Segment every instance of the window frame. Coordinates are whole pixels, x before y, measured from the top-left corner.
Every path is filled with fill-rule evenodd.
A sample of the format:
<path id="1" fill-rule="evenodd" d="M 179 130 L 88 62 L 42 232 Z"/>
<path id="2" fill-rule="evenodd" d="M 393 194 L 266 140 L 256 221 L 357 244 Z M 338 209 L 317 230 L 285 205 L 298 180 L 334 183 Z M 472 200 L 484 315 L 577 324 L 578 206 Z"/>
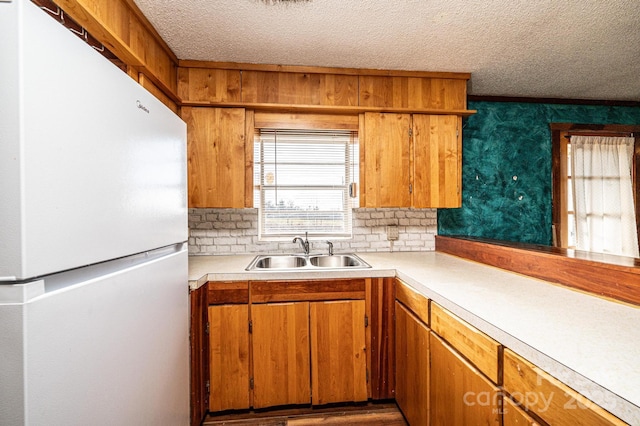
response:
<path id="1" fill-rule="evenodd" d="M 633 134 L 635 139 L 632 175 L 634 202 L 636 213 L 636 220 L 639 242 L 640 240 L 640 126 L 632 125 L 606 124 L 585 124 L 563 123 L 550 123 L 552 139 L 552 211 L 553 245 L 557 247 L 570 248 L 567 243 L 568 239 L 568 210 L 567 206 L 568 180 L 566 164 L 568 135 L 600 136 L 617 136 Z"/>
<path id="2" fill-rule="evenodd" d="M 252 156 L 257 148 L 255 144 L 262 130 L 311 131 L 330 131 L 349 132 L 355 135 L 355 140 L 349 142 L 359 148 L 359 120 L 357 115 L 305 114 L 296 114 L 261 112 L 256 112 L 252 129 Z M 350 219 L 349 235 L 342 233 L 338 234 L 309 232 L 309 239 L 332 239 L 337 240 L 352 239 L 352 228 L 353 224 L 352 213 L 353 208 L 357 208 L 358 192 L 355 198 L 348 198 L 352 201 L 348 205 L 349 212 L 344 211 Z M 254 203 L 254 207 L 258 209 L 259 222 L 258 231 L 258 237 L 260 241 L 287 241 L 294 236 L 288 233 L 276 234 L 265 234 L 264 230 L 262 205 Z M 359 163 L 360 159 L 358 154 L 353 155 L 352 150 L 349 167 L 355 163 L 354 176 L 349 177 L 351 182 L 359 182 Z M 255 192 L 260 190 L 261 181 L 255 181 L 252 186 L 252 196 L 255 200 Z M 253 158 L 252 179 L 256 169 L 260 163 L 260 158 Z M 305 229 L 301 229 L 295 234 L 304 234 Z M 345 187 L 349 188 L 349 182 L 345 182 Z"/>

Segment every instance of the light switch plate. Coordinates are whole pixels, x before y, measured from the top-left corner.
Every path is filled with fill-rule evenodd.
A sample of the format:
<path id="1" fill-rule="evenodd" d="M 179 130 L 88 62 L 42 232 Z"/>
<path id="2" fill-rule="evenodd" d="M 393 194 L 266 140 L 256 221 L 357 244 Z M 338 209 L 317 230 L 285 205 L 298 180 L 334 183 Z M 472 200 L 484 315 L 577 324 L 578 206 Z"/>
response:
<path id="1" fill-rule="evenodd" d="M 396 240 L 398 240 L 399 236 L 399 231 L 397 226 L 387 226 L 387 239 L 391 241 Z"/>

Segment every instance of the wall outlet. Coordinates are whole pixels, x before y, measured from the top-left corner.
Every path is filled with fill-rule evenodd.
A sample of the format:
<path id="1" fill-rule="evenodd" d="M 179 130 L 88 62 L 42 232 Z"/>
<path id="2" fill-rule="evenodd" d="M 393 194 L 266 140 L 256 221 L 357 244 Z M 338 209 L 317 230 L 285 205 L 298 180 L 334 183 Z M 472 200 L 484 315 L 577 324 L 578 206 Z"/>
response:
<path id="1" fill-rule="evenodd" d="M 389 241 L 398 240 L 399 236 L 399 231 L 397 226 L 387 226 L 387 238 Z"/>

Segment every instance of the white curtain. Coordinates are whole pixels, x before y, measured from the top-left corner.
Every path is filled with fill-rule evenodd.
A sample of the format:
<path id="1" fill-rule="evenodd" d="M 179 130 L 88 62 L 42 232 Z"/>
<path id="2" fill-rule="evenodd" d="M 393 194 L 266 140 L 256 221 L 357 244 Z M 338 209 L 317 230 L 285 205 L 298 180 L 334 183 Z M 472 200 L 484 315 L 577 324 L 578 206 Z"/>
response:
<path id="1" fill-rule="evenodd" d="M 639 257 L 638 240 L 633 196 L 632 173 L 634 139 L 627 137 L 571 136 L 572 153 L 572 174 L 576 228 L 577 249 L 626 256 Z"/>

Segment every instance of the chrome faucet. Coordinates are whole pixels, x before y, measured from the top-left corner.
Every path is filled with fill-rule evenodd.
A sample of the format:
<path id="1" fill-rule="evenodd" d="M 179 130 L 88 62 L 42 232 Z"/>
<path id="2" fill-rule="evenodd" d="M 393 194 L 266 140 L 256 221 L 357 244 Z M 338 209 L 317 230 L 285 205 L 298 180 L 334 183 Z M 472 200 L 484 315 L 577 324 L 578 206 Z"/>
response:
<path id="1" fill-rule="evenodd" d="M 330 241 L 326 241 L 326 242 L 328 245 L 328 254 L 329 256 L 333 256 L 333 243 Z"/>
<path id="2" fill-rule="evenodd" d="M 293 240 L 293 243 L 300 242 L 300 243 L 305 254 L 306 255 L 310 254 L 309 253 L 309 249 L 308 232 L 305 232 L 305 237 L 304 241 L 300 236 L 295 236 Z"/>

